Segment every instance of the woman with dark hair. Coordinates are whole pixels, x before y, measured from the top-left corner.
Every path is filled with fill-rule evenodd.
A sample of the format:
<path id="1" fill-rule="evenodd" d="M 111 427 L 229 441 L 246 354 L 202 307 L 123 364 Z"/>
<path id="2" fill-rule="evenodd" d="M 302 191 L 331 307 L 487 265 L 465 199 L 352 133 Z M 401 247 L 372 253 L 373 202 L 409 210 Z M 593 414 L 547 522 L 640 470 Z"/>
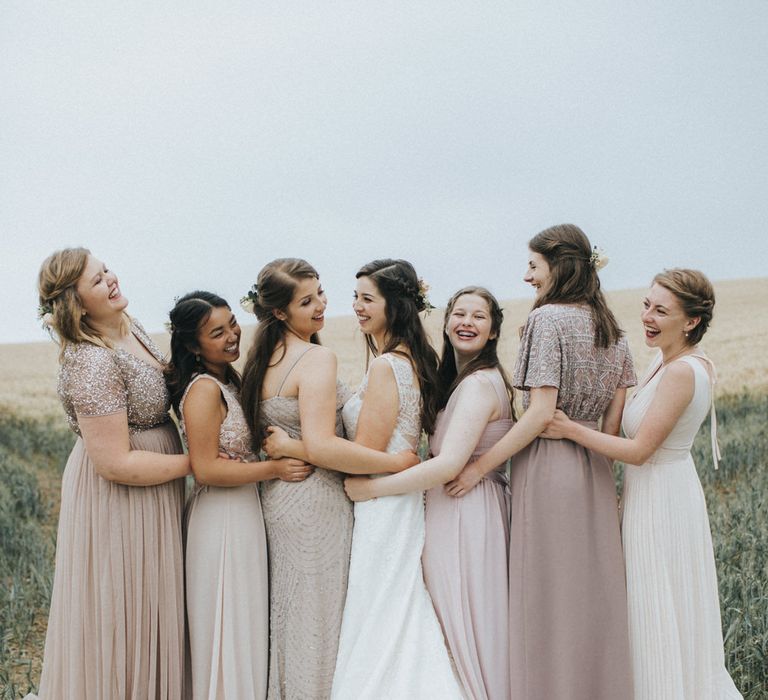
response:
<path id="1" fill-rule="evenodd" d="M 625 556 L 635 700 L 654 700 L 667 697 L 703 700 L 741 699 L 725 667 L 716 570 L 706 505 L 690 449 L 702 422 L 711 411 L 713 456 L 716 468 L 718 456 L 713 401 L 714 365 L 698 346 L 712 319 L 715 297 L 711 283 L 700 271 L 676 268 L 657 274 L 643 303 L 642 321 L 647 345 L 660 350 L 639 387 L 628 402 L 622 419 L 626 438 L 600 433 L 569 419 L 559 410 L 545 435 L 573 441 L 626 464 L 623 497 L 622 536 Z"/>
<path id="2" fill-rule="evenodd" d="M 54 578 L 39 697 L 96 700 L 108 698 L 175 700 L 184 696 L 184 603 L 181 522 L 185 477 L 189 472 L 189 460 L 183 453 L 178 433 L 168 413 L 169 399 L 163 377 L 164 358 L 140 324 L 126 314 L 128 300 L 123 296 L 115 273 L 83 247 L 56 251 L 41 264 L 38 283 L 40 311 L 61 348 L 58 390 L 70 427 L 78 436 L 63 473 Z"/>
<path id="3" fill-rule="evenodd" d="M 332 697 L 339 700 L 388 697 L 401 699 L 454 698 L 464 697 L 452 670 L 440 627 L 424 582 L 421 561 L 425 529 L 422 490 L 356 504 L 348 593 L 345 607 Z M 374 358 L 357 392 L 343 407 L 344 424 L 350 437 L 374 448 L 394 452 L 417 449 L 422 428 L 433 431 L 441 401 L 437 355 L 429 343 L 418 313 L 426 309 L 426 299 L 413 266 L 405 260 L 376 260 L 359 269 L 353 307 Z"/>
<path id="4" fill-rule="evenodd" d="M 240 378 L 231 363 L 239 358 L 240 326 L 225 299 L 206 291 L 196 291 L 179 298 L 170 314 L 171 340 L 171 360 L 164 374 L 188 449 L 196 484 L 186 509 L 186 545 L 185 568 L 193 700 L 212 700 L 266 697 L 268 661 L 268 581 L 266 539 L 257 482 L 275 478 L 292 481 L 307 477 L 312 468 L 297 460 L 258 461 L 252 450 L 252 439 L 239 400 Z"/>
<path id="5" fill-rule="evenodd" d="M 461 698 L 461 692 L 452 672 L 439 624 L 424 584 L 420 559 L 424 538 L 423 496 L 421 492 L 356 504 L 348 587 L 332 693 L 332 698 Z M 286 440 L 281 432 L 274 431 L 264 444 L 272 457 L 289 454 L 317 465 L 348 464 L 341 468 L 350 473 L 376 473 L 349 451 L 352 446 L 361 454 L 384 455 L 364 448 L 386 451 L 391 459 L 414 454 L 424 424 L 433 428 L 440 401 L 437 356 L 428 341 L 418 314 L 426 308 L 426 299 L 412 265 L 405 260 L 376 260 L 358 270 L 354 308 L 371 353 L 375 356 L 360 387 L 343 407 L 344 428 L 354 444 L 305 430 L 303 442 Z M 375 471 L 395 472 L 415 463 L 411 462 Z"/>
<path id="6" fill-rule="evenodd" d="M 524 329 L 513 379 L 515 388 L 522 390 L 525 412 L 505 436 L 446 487 L 448 494 L 462 497 L 488 472 L 513 454 L 510 476 L 511 510 L 509 567 L 510 587 L 510 697 L 531 700 L 612 700 L 632 697 L 624 572 L 612 462 L 603 456 L 567 441 L 537 439 L 559 407 L 584 423 L 616 435 L 627 388 L 636 382 L 627 343 L 603 296 L 598 275 L 603 260 L 579 228 L 568 223 L 547 229 L 531 239 L 528 269 L 524 279 L 536 289 L 536 299 Z"/>
<path id="7" fill-rule="evenodd" d="M 509 699 L 508 582 L 509 514 L 506 495 L 506 463 L 488 473 L 467 496 L 458 500 L 447 495 L 441 485 L 454 478 L 468 462 L 480 456 L 512 427 L 512 388 L 498 360 L 497 348 L 503 317 L 502 309 L 493 295 L 485 288 L 472 286 L 456 291 L 446 306 L 443 330 L 443 350 L 439 371 L 443 392 L 440 411 L 429 444 L 432 458 L 401 473 L 377 479 L 351 477 L 345 480 L 346 493 L 355 501 L 426 490 L 426 535 L 422 558 L 425 580 L 459 676 L 467 696 L 476 700 L 505 700 Z"/>
<path id="8" fill-rule="evenodd" d="M 257 449 L 269 426 L 282 429 L 299 449 L 296 457 L 318 466 L 305 481 L 300 475 L 293 483 L 277 480 L 265 481 L 260 485 L 269 556 L 270 619 L 270 650 L 268 699 L 327 698 L 330 694 L 347 585 L 353 520 L 352 505 L 344 493 L 341 475 L 336 470 L 354 473 L 397 471 L 414 463 L 414 456 L 385 454 L 344 440 L 341 410 L 347 391 L 336 380 L 336 355 L 319 344 L 317 333 L 323 327 L 326 298 L 316 270 L 303 259 L 286 258 L 273 261 L 262 268 L 247 300 L 260 322 L 244 369 L 241 399 L 247 421 Z"/>

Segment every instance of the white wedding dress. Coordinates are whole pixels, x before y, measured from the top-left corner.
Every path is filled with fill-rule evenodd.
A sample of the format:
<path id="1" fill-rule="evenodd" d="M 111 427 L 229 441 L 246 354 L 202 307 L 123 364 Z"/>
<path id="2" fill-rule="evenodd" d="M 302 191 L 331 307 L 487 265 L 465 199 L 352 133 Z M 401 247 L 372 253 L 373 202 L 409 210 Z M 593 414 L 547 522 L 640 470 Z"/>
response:
<path id="1" fill-rule="evenodd" d="M 348 586 L 331 697 L 335 700 L 447 700 L 464 698 L 453 671 L 441 629 L 423 579 L 421 557 L 425 535 L 423 491 L 356 503 Z M 383 355 L 392 366 L 399 393 L 399 412 L 396 426 L 386 450 L 390 453 L 416 449 L 420 433 L 420 394 L 414 383 L 413 368 L 406 358 L 390 353 Z M 367 376 L 358 390 L 344 406 L 342 414 L 348 437 L 353 440 L 367 384 Z"/>

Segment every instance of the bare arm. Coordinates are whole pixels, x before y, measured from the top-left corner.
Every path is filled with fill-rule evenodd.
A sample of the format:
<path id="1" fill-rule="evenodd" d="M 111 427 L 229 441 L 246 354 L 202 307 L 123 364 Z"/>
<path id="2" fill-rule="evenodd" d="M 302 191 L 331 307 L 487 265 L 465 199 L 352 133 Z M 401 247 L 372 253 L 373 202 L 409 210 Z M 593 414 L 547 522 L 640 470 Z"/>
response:
<path id="1" fill-rule="evenodd" d="M 693 370 L 686 362 L 673 362 L 668 366 L 659 382 L 659 386 L 635 438 L 624 438 L 596 431 L 569 420 L 562 412 L 558 411 L 547 431 L 547 436 L 568 439 L 613 459 L 634 465 L 644 464 L 661 445 L 668 436 L 693 397 L 694 387 L 694 377 Z"/>
<path id="2" fill-rule="evenodd" d="M 546 427 L 554 415 L 557 402 L 558 388 L 546 386 L 531 389 L 530 405 L 523 415 L 507 433 L 487 452 L 476 461 L 466 466 L 456 479 L 446 484 L 446 491 L 452 496 L 462 496 L 477 484 L 485 474 L 491 471 L 532 442 Z"/>
<path id="3" fill-rule="evenodd" d="M 602 432 L 614 436 L 620 433 L 623 410 L 626 398 L 626 388 L 622 387 L 617 390 L 602 417 L 601 428 Z"/>
<path id="4" fill-rule="evenodd" d="M 183 411 L 192 470 L 198 483 L 216 486 L 229 487 L 278 477 L 290 481 L 301 481 L 311 473 L 312 469 L 302 462 L 295 460 L 272 460 L 261 462 L 243 462 L 219 457 L 219 436 L 221 425 L 226 415 L 226 408 L 218 385 L 212 380 L 201 379 L 190 388 L 184 402 Z"/>
<path id="5" fill-rule="evenodd" d="M 402 454 L 388 454 L 336 436 L 335 431 L 336 401 L 336 356 L 324 347 L 313 351 L 313 362 L 303 367 L 299 383 L 299 407 L 304 447 L 308 461 L 315 465 L 348 473 L 385 473 L 398 471 L 414 464 L 414 459 Z M 370 428 L 360 423 L 358 430 L 361 439 L 369 441 L 376 439 Z"/>
<path id="6" fill-rule="evenodd" d="M 455 478 L 466 464 L 496 409 L 498 400 L 492 386 L 486 381 L 473 376 L 465 380 L 457 390 L 456 404 L 446 429 L 445 437 L 439 455 L 399 473 L 376 479 L 350 477 L 345 480 L 345 488 L 349 497 L 354 501 L 368 500 L 372 498 L 408 493 L 414 491 L 425 490 Z"/>
<path id="7" fill-rule="evenodd" d="M 103 416 L 77 416 L 86 451 L 93 462 L 98 474 L 109 481 L 134 486 L 151 486 L 168 482 L 191 473 L 189 458 L 185 455 L 162 454 L 144 450 L 134 450 L 130 447 L 127 411 L 123 411 Z"/>

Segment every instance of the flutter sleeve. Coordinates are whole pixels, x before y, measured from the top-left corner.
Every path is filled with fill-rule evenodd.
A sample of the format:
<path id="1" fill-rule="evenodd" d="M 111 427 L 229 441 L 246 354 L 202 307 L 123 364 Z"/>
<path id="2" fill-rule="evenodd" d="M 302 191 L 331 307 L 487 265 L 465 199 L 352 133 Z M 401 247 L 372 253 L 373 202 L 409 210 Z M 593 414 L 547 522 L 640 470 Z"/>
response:
<path id="1" fill-rule="evenodd" d="M 547 386 L 560 388 L 561 382 L 563 351 L 561 338 L 555 320 L 543 312 L 545 308 L 533 310 L 524 328 L 514 372 L 513 381 L 515 387 L 522 390 Z"/>
<path id="2" fill-rule="evenodd" d="M 633 359 L 626 339 L 624 336 L 620 341 L 625 352 L 619 387 L 625 388 L 629 387 L 636 386 L 637 380 Z"/>
<path id="3" fill-rule="evenodd" d="M 123 378 L 117 365 L 113 354 L 110 350 L 86 343 L 81 343 L 68 353 L 62 365 L 62 387 L 72 407 L 78 416 L 97 416 L 113 414 L 127 409 L 127 393 Z"/>

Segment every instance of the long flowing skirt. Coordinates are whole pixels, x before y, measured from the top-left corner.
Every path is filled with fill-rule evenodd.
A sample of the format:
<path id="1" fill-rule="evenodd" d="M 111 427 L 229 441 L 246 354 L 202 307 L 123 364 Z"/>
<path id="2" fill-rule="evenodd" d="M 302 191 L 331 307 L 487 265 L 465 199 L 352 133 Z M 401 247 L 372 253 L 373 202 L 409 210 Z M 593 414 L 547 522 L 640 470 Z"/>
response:
<path id="1" fill-rule="evenodd" d="M 727 700 L 741 698 L 725 667 L 718 590 L 712 541 L 704 496 L 692 458 L 688 454 L 678 458 L 626 468 L 622 533 L 626 559 L 631 649 L 635 684 L 635 700 Z"/>
<path id="2" fill-rule="evenodd" d="M 424 583 L 421 559 L 424 541 L 424 512 L 422 491 L 403 495 L 386 497 L 355 504 L 355 520 L 347 597 L 341 631 L 332 696 L 336 700 L 460 700 L 462 696 L 459 684 L 453 673 L 440 626 Z"/>
<path id="3" fill-rule="evenodd" d="M 353 523 L 352 505 L 345 495 L 340 474 L 316 467 L 312 475 L 299 484 L 274 480 L 262 483 L 262 505 L 266 529 L 269 559 L 270 613 L 270 647 L 268 700 L 322 700 L 330 695 L 346 591 Z"/>
<path id="4" fill-rule="evenodd" d="M 201 487 L 191 498 L 187 507 L 186 552 L 187 615 L 189 631 L 193 700 L 262 700 L 266 697 L 268 662 L 268 576 L 265 531 L 258 490 L 254 483 L 232 488 Z"/>
<path id="5" fill-rule="evenodd" d="M 514 457 L 511 464 L 510 581 L 510 665 L 511 697 L 521 700 L 632 700 L 632 692 L 625 578 L 621 545 L 616 491 L 610 460 L 566 440 L 537 439 Z"/>
<path id="6" fill-rule="evenodd" d="M 505 484 L 494 471 L 461 499 L 446 494 L 442 485 L 426 492 L 426 536 L 422 558 L 425 582 L 440 622 L 458 674 L 468 698 L 475 700 L 505 700 L 509 699 L 508 583 L 509 511 Z"/>
<path id="7" fill-rule="evenodd" d="M 184 630 L 183 564 L 181 523 L 184 494 L 184 478 L 158 486 L 136 487 L 109 482 L 97 474 L 81 439 L 77 440 L 63 473 L 53 588 L 39 696 L 43 700 L 100 700 L 116 698 L 131 700 L 177 700 L 183 696 Z M 175 426 L 169 423 L 130 436 L 131 448 L 166 454 L 181 454 L 181 446 Z"/>

